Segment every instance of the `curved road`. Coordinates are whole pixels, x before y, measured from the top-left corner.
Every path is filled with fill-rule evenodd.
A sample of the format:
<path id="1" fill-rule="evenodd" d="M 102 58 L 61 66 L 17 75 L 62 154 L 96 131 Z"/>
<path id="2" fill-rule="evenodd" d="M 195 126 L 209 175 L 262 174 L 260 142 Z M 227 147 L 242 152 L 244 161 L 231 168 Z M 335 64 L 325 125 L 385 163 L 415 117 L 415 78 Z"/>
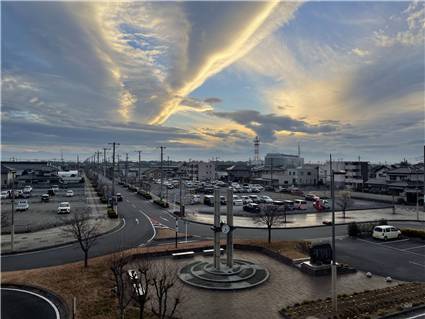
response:
<path id="1" fill-rule="evenodd" d="M 115 232 L 100 236 L 95 245 L 89 253 L 89 257 L 101 256 L 116 251 L 148 244 L 154 238 L 155 230 L 152 223 L 160 223 L 171 228 L 175 228 L 175 218 L 166 211 L 149 201 L 144 200 L 137 194 L 117 185 L 116 192 L 121 192 L 125 200 L 118 204 L 119 216 L 125 219 L 125 225 Z M 20 270 L 58 265 L 83 260 L 83 255 L 78 243 L 32 252 L 1 256 L 2 271 Z M 277 229 L 272 231 L 272 239 L 284 239 L 288 240 L 303 239 L 328 239 L 331 235 L 331 226 L 296 229 Z M 237 228 L 234 233 L 234 239 L 267 239 L 267 229 L 245 229 Z M 186 226 L 190 234 L 206 239 L 212 238 L 212 232 L 209 225 L 190 223 Z M 346 236 L 346 225 L 336 226 L 336 236 Z M 179 230 L 184 232 L 185 226 L 183 222 L 179 220 Z"/>

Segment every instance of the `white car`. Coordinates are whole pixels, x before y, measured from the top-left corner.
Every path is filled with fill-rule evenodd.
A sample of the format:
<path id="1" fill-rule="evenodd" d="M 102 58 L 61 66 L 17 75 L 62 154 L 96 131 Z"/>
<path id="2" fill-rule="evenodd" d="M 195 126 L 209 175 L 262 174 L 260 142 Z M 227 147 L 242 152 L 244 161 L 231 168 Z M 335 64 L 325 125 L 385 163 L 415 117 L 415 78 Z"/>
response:
<path id="1" fill-rule="evenodd" d="M 9 198 L 9 192 L 7 191 L 1 191 L 1 196 L 0 194 L 1 198 L 0 196 L 1 199 L 5 199 Z"/>
<path id="2" fill-rule="evenodd" d="M 374 227 L 372 237 L 377 239 L 381 239 L 385 240 L 390 239 L 395 239 L 399 238 L 401 234 L 400 230 L 393 226 L 387 225 L 379 225 L 381 226 L 376 226 Z"/>
<path id="3" fill-rule="evenodd" d="M 23 192 L 29 192 L 29 193 L 33 191 L 31 190 L 33 190 L 31 186 L 28 185 L 24 187 Z"/>
<path id="4" fill-rule="evenodd" d="M 58 185 L 52 185 L 51 189 L 56 192 L 60 191 L 59 190 L 59 189 Z"/>
<path id="5" fill-rule="evenodd" d="M 262 195 L 264 196 L 260 196 L 260 201 L 266 203 L 273 203 L 273 199 L 266 195 Z"/>
<path id="6" fill-rule="evenodd" d="M 242 201 L 243 199 L 243 204 L 246 205 L 254 202 L 253 201 L 249 196 L 241 196 Z"/>
<path id="7" fill-rule="evenodd" d="M 302 210 L 306 210 L 307 208 L 307 202 L 305 200 L 301 199 L 297 199 L 294 201 L 294 205 L 295 209 Z"/>
<path id="8" fill-rule="evenodd" d="M 66 193 L 66 197 L 73 197 L 74 195 L 74 194 L 73 190 L 68 190 Z"/>
<path id="9" fill-rule="evenodd" d="M 233 205 L 236 206 L 243 206 L 243 200 L 238 197 L 240 196 L 234 195 L 233 196 Z"/>
<path id="10" fill-rule="evenodd" d="M 61 202 L 59 205 L 58 210 L 58 214 L 64 213 L 68 213 L 69 215 L 70 211 L 70 203 L 68 202 Z"/>
<path id="11" fill-rule="evenodd" d="M 25 211 L 29 209 L 29 205 L 27 200 L 19 200 L 17 204 L 16 211 Z"/>
<path id="12" fill-rule="evenodd" d="M 193 195 L 190 200 L 190 204 L 197 204 L 201 203 L 201 196 L 199 195 Z"/>

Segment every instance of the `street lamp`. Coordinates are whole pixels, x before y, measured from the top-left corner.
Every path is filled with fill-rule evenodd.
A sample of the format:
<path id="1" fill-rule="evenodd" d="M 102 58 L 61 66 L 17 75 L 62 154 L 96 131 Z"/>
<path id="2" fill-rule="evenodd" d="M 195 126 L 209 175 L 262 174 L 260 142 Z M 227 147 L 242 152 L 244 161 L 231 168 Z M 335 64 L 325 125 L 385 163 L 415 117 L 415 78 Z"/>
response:
<path id="1" fill-rule="evenodd" d="M 14 210 L 15 192 L 14 187 L 15 183 L 15 179 L 16 171 L 14 170 L 11 171 L 12 175 L 12 197 L 11 202 L 12 208 L 11 233 L 11 251 L 14 251 L 14 235 L 15 231 L 14 214 Z"/>

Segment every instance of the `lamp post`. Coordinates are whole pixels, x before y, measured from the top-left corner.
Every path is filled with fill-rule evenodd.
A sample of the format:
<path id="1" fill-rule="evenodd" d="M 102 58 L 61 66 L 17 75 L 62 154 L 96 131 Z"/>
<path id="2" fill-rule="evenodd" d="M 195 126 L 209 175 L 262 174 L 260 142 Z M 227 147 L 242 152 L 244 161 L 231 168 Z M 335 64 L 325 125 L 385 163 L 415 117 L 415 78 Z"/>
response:
<path id="1" fill-rule="evenodd" d="M 332 156 L 330 153 L 330 161 L 331 187 L 332 209 L 332 259 L 331 270 L 332 292 L 332 303 L 333 317 L 336 317 L 337 313 L 337 295 L 336 290 L 337 270 L 336 266 L 335 235 L 335 205 L 334 182 L 334 172 L 332 166 Z"/>
<path id="2" fill-rule="evenodd" d="M 11 251 L 14 251 L 14 235 L 15 231 L 14 216 L 14 210 L 15 192 L 14 187 L 15 181 L 15 177 L 16 171 L 14 170 L 11 171 L 12 175 L 12 192 L 11 205 L 12 211 L 11 230 Z"/>

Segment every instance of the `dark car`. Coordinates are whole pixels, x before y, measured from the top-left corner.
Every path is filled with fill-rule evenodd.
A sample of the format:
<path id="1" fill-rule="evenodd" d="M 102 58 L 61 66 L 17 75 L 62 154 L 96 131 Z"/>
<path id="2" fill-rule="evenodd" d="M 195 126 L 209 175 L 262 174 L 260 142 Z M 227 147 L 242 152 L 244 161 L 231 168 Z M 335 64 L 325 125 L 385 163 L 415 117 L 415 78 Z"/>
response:
<path id="1" fill-rule="evenodd" d="M 318 196 L 317 196 L 314 194 L 306 194 L 305 196 L 305 200 L 310 201 L 316 201 L 316 200 Z"/>
<path id="2" fill-rule="evenodd" d="M 213 194 L 214 192 L 214 188 L 204 188 L 203 191 L 204 194 Z"/>
<path id="3" fill-rule="evenodd" d="M 50 198 L 49 194 L 42 194 L 41 197 L 41 201 L 43 202 L 47 202 L 51 199 Z"/>
<path id="4" fill-rule="evenodd" d="M 121 193 L 116 193 L 117 202 L 118 201 L 123 201 L 123 197 L 122 197 Z"/>
<path id="5" fill-rule="evenodd" d="M 248 212 L 255 213 L 259 213 L 261 210 L 259 205 L 255 203 L 250 203 L 248 204 L 243 206 L 243 210 Z"/>
<path id="6" fill-rule="evenodd" d="M 47 193 L 49 196 L 55 196 L 55 191 L 53 189 L 49 189 Z"/>

